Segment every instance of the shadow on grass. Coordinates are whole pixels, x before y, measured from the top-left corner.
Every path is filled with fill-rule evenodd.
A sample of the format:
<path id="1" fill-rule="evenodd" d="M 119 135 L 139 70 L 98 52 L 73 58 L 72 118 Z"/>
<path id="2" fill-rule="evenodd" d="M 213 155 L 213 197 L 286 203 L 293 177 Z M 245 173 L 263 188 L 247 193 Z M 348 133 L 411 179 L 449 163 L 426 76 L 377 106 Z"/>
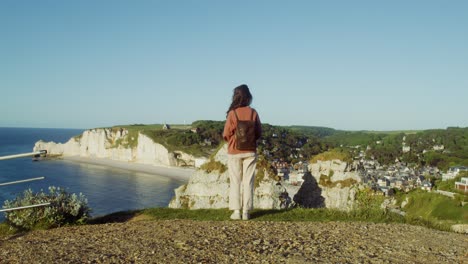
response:
<path id="1" fill-rule="evenodd" d="M 268 209 L 266 210 L 253 210 L 250 215 L 252 220 L 256 219 L 257 220 L 263 220 L 260 218 L 268 217 L 272 217 L 273 215 L 282 214 L 292 209 L 273 210 L 275 209 Z"/>
<path id="2" fill-rule="evenodd" d="M 87 224 L 125 223 L 133 219 L 160 220 L 179 220 L 210 221 L 229 221 L 232 211 L 225 209 L 198 209 L 194 210 L 186 209 L 158 208 L 147 208 L 149 209 L 119 212 L 118 212 L 107 215 L 94 218 L 89 220 Z M 256 209 L 251 212 L 251 220 L 259 220 L 281 218 L 281 216 L 274 216 L 287 213 L 290 210 L 266 210 Z"/>
<path id="3" fill-rule="evenodd" d="M 128 211 L 118 212 L 107 215 L 94 218 L 90 219 L 87 224 L 95 224 L 116 223 L 123 223 L 128 221 L 132 219 L 137 216 L 142 214 L 142 210 L 135 210 L 131 211 Z"/>
<path id="4" fill-rule="evenodd" d="M 2 222 L 1 224 L 0 222 L 0 241 L 3 240 L 13 240 L 17 238 L 21 237 L 27 234 L 28 232 L 29 231 L 19 229 L 12 227 L 9 226 L 6 222 Z M 1 241 L 0 244 L 1 246 Z"/>

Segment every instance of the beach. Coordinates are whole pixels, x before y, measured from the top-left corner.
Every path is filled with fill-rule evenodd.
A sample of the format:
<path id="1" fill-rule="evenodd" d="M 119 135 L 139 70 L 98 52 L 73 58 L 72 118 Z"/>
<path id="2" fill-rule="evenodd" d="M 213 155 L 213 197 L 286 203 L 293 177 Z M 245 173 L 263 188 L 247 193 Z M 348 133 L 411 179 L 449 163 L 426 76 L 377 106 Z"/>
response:
<path id="1" fill-rule="evenodd" d="M 91 158 L 76 156 L 62 156 L 63 160 L 66 160 L 75 162 L 91 164 L 110 167 L 121 169 L 129 171 L 139 172 L 156 175 L 164 176 L 179 180 L 188 181 L 190 177 L 196 169 L 192 168 L 171 167 L 167 166 L 159 166 L 148 164 L 135 163 L 108 159 L 102 158 Z"/>

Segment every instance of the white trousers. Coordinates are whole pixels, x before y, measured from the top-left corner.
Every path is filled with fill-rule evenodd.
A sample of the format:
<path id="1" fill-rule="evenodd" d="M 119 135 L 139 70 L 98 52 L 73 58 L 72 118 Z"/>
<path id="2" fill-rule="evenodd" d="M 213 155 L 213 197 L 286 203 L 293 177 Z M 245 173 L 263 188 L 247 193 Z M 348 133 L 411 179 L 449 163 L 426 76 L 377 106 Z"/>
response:
<path id="1" fill-rule="evenodd" d="M 229 206 L 230 210 L 253 210 L 253 204 L 254 184 L 256 164 L 257 158 L 256 153 L 244 153 L 240 154 L 228 154 L 228 167 L 230 179 Z"/>

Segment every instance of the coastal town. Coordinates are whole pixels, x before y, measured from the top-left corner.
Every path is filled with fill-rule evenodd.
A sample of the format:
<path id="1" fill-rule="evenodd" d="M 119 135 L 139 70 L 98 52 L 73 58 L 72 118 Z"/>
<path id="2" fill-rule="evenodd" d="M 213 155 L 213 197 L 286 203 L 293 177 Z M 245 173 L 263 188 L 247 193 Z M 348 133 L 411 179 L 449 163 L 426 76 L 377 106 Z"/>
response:
<path id="1" fill-rule="evenodd" d="M 374 159 L 366 159 L 364 151 L 361 151 L 358 156 L 354 158 L 349 170 L 357 172 L 361 179 L 361 184 L 368 187 L 377 193 L 386 196 L 392 196 L 396 190 L 406 192 L 416 189 L 428 191 L 432 191 L 434 187 L 434 181 L 440 179 L 443 181 L 454 179 L 461 172 L 468 171 L 468 167 L 464 166 L 455 166 L 451 167 L 445 172 L 436 167 L 430 166 L 419 167 L 396 160 L 394 164 L 390 165 L 383 165 Z M 279 177 L 290 184 L 295 185 L 301 185 L 303 181 L 303 175 L 308 169 L 309 162 L 305 161 L 301 161 L 290 166 L 287 162 L 277 161 L 273 161 L 272 165 L 277 171 Z M 468 192 L 468 178 L 463 177 L 460 182 L 455 182 L 455 188 L 464 192 Z"/>
<path id="2" fill-rule="evenodd" d="M 360 179 L 360 184 L 369 187 L 378 195 L 391 196 L 399 191 L 407 193 L 415 189 L 419 189 L 427 191 L 433 191 L 436 180 L 448 181 L 453 179 L 461 172 L 468 171 L 468 166 L 451 166 L 446 171 L 436 166 L 426 165 L 416 162 L 406 162 L 404 158 L 396 158 L 385 163 L 379 162 L 378 158 L 372 155 L 372 149 L 385 144 L 384 140 L 379 139 L 368 145 L 338 145 L 342 149 L 351 155 L 350 160 L 347 160 L 347 170 L 356 172 Z M 302 186 L 304 174 L 309 168 L 311 154 L 306 152 L 306 145 L 310 143 L 310 138 L 296 135 L 287 130 L 266 126 L 265 136 L 260 142 L 260 154 L 264 156 L 275 170 L 280 180 L 294 186 Z M 441 139 L 418 139 L 415 146 L 413 136 L 402 135 L 397 147 L 401 156 L 413 153 L 418 159 L 424 155 L 432 152 L 435 153 L 446 154 L 451 152 L 448 147 L 440 143 Z M 468 192 L 468 178 L 464 177 L 455 183 L 454 188 L 463 192 Z M 210 146 L 214 143 L 219 143 L 216 139 L 204 136 L 200 140 L 200 146 Z M 200 135 L 207 129 L 194 126 L 190 131 L 194 134 Z M 200 167 L 207 159 L 195 159 L 194 167 Z M 170 130 L 170 126 L 165 124 L 162 130 Z M 323 148 L 320 152 L 327 152 Z"/>

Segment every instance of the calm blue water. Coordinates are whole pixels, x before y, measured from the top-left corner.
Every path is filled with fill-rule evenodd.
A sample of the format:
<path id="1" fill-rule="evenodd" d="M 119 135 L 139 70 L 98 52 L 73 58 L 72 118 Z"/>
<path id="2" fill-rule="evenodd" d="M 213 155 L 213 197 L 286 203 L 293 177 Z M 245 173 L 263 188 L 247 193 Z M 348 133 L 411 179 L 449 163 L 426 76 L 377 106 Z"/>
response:
<path id="1" fill-rule="evenodd" d="M 153 175 L 96 165 L 60 160 L 42 160 L 34 163 L 31 158 L 20 158 L 0 161 L 0 183 L 36 177 L 45 176 L 45 180 L 5 186 L 0 186 L 0 208 L 6 199 L 11 200 L 26 189 L 30 188 L 37 192 L 41 190 L 47 191 L 48 186 L 56 186 L 65 188 L 69 193 L 83 193 L 88 199 L 88 203 L 92 210 L 92 216 L 97 216 L 119 211 L 152 207 L 166 207 L 174 194 L 174 190 L 185 182 L 163 176 Z M 47 129 L 25 128 L 0 128 L 0 156 L 31 152 L 35 142 L 41 139 L 45 141 L 65 142 L 73 136 L 81 134 L 84 130 L 70 129 Z M 4 221 L 4 215 L 0 212 L 0 221 Z"/>

